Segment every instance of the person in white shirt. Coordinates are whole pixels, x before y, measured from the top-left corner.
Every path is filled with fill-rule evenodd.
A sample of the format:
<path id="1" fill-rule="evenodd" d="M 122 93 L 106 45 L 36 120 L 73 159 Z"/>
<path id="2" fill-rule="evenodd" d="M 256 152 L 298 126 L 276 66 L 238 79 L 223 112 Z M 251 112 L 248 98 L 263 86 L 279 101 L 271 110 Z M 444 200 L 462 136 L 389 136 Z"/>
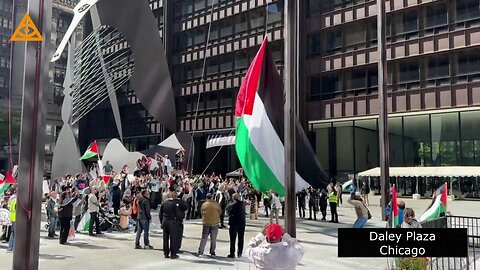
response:
<path id="1" fill-rule="evenodd" d="M 172 165 L 172 164 L 168 156 L 169 155 L 165 155 L 163 165 L 164 163 L 164 173 L 168 175 L 171 169 Z"/>
<path id="2" fill-rule="evenodd" d="M 273 218 L 274 214 L 276 218 L 276 223 L 279 224 L 279 212 L 281 208 L 282 210 L 282 205 L 279 198 L 277 193 L 272 189 L 270 191 L 270 199 L 271 205 L 270 220 L 270 224 L 274 223 L 273 222 Z"/>
<path id="3" fill-rule="evenodd" d="M 257 269 L 270 270 L 292 270 L 296 269 L 296 265 L 300 262 L 304 254 L 304 251 L 297 239 L 293 238 L 287 233 L 283 234 L 283 230 L 281 226 L 277 224 L 270 224 L 265 228 L 264 233 L 258 234 L 255 238 L 251 240 L 247 248 L 247 252 L 249 260 L 254 263 Z"/>

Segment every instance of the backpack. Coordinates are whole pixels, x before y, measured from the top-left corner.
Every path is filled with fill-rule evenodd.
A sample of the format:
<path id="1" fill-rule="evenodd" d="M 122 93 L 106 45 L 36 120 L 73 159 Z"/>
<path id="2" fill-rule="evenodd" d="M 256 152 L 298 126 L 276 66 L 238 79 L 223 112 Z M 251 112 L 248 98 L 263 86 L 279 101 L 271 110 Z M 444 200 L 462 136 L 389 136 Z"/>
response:
<path id="1" fill-rule="evenodd" d="M 134 198 L 133 203 L 133 208 L 132 213 L 136 215 L 138 212 L 137 198 Z"/>

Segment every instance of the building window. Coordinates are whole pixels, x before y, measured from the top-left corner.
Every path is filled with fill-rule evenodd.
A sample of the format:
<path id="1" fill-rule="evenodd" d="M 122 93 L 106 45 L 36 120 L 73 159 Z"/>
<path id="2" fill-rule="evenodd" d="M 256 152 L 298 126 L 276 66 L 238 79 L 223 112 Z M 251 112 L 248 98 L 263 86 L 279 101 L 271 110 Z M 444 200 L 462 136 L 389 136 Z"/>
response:
<path id="1" fill-rule="evenodd" d="M 220 68 L 220 73 L 229 72 L 233 70 L 233 59 L 232 54 L 229 54 L 221 57 Z"/>
<path id="2" fill-rule="evenodd" d="M 282 17 L 282 11 L 278 4 L 276 3 L 272 3 L 267 5 L 268 18 L 267 21 L 268 24 L 272 24 L 281 21 Z"/>
<path id="3" fill-rule="evenodd" d="M 232 96 L 231 92 L 225 92 L 221 94 L 220 103 L 220 107 L 223 108 L 231 108 L 232 104 Z"/>
<path id="4" fill-rule="evenodd" d="M 213 75 L 218 73 L 218 63 L 217 59 L 210 59 L 208 63 L 207 72 L 208 75 Z"/>
<path id="5" fill-rule="evenodd" d="M 410 11 L 403 14 L 403 32 L 407 33 L 411 32 L 418 31 L 418 15 L 416 11 Z"/>
<path id="6" fill-rule="evenodd" d="M 200 78 L 202 75 L 202 64 L 200 63 L 196 63 L 194 67 L 193 73 L 193 77 L 196 78 Z"/>
<path id="7" fill-rule="evenodd" d="M 310 80 L 310 95 L 312 96 L 316 96 L 321 94 L 321 79 L 318 77 L 311 77 Z"/>
<path id="8" fill-rule="evenodd" d="M 7 65 L 7 61 L 6 57 L 2 56 L 0 58 L 0 67 L 4 68 L 8 67 Z"/>
<path id="9" fill-rule="evenodd" d="M 224 19 L 221 24 L 221 28 L 220 33 L 222 38 L 225 38 L 231 36 L 233 32 L 233 25 L 230 19 Z"/>
<path id="10" fill-rule="evenodd" d="M 456 17 L 457 21 L 463 21 L 480 18 L 480 4 L 478 0 L 457 0 L 456 3 Z"/>
<path id="11" fill-rule="evenodd" d="M 310 35 L 309 42 L 309 52 L 310 56 L 319 56 L 321 52 L 321 45 L 320 40 L 321 42 L 320 34 L 318 33 L 316 34 L 314 34 Z"/>
<path id="12" fill-rule="evenodd" d="M 366 72 L 368 73 L 367 78 L 368 76 L 368 87 L 377 87 L 378 85 L 378 69 L 376 68 L 371 68 Z"/>
<path id="13" fill-rule="evenodd" d="M 6 87 L 5 78 L 6 77 L 0 76 L 0 88 L 5 88 Z"/>
<path id="14" fill-rule="evenodd" d="M 436 5 L 431 5 L 426 7 L 426 13 L 425 24 L 426 28 L 430 28 L 447 25 L 448 22 L 447 9 L 444 3 Z"/>
<path id="15" fill-rule="evenodd" d="M 341 84 L 338 73 L 331 73 L 333 74 L 329 74 L 322 77 L 322 93 L 325 94 L 339 92 L 341 91 L 340 82 Z"/>
<path id="16" fill-rule="evenodd" d="M 465 51 L 460 53 L 458 59 L 458 74 L 460 75 L 471 74 L 480 72 L 480 49 L 475 49 L 473 50 Z"/>
<path id="17" fill-rule="evenodd" d="M 256 9 L 258 10 L 249 11 L 250 29 L 254 29 L 256 28 L 263 27 L 265 23 L 265 13 L 264 9 Z"/>
<path id="18" fill-rule="evenodd" d="M 204 9 L 205 9 L 206 5 L 205 7 L 205 0 L 195 0 L 194 2 L 194 6 L 195 12 L 198 12 Z"/>
<path id="19" fill-rule="evenodd" d="M 350 83 L 351 89 L 364 89 L 366 85 L 366 79 L 365 81 L 366 76 L 365 71 L 364 69 L 356 69 L 351 71 L 351 78 Z"/>
<path id="20" fill-rule="evenodd" d="M 212 92 L 209 96 L 208 94 L 207 103 L 207 109 L 216 109 L 218 106 L 218 98 L 217 94 L 213 93 Z"/>
<path id="21" fill-rule="evenodd" d="M 363 24 L 357 23 L 350 26 L 345 29 L 345 45 L 348 46 L 363 43 L 365 42 L 366 34 L 365 24 Z"/>
<path id="22" fill-rule="evenodd" d="M 235 54 L 235 69 L 242 69 L 247 67 L 248 63 L 248 57 L 247 53 L 242 51 Z"/>
<path id="23" fill-rule="evenodd" d="M 419 81 L 419 64 L 418 60 L 414 60 L 412 61 L 404 62 L 400 63 L 399 68 L 399 82 L 408 82 Z"/>
<path id="24" fill-rule="evenodd" d="M 440 78 L 444 78 L 449 76 L 450 75 L 449 68 L 450 68 L 449 61 L 449 56 L 447 55 L 443 55 L 441 56 L 437 56 L 428 60 L 428 67 L 427 78 L 429 79 Z"/>
<path id="25" fill-rule="evenodd" d="M 342 33 L 341 29 L 336 29 L 328 32 L 327 33 L 327 43 L 326 52 L 329 53 L 333 53 L 337 50 L 341 50 L 342 46 Z"/>
<path id="26" fill-rule="evenodd" d="M 310 14 L 320 12 L 321 8 L 321 2 L 323 1 L 315 0 L 309 0 L 308 3 L 308 13 Z"/>
<path id="27" fill-rule="evenodd" d="M 182 4 L 182 17 L 186 17 L 192 14 L 193 12 L 193 4 L 192 0 L 184 0 Z"/>

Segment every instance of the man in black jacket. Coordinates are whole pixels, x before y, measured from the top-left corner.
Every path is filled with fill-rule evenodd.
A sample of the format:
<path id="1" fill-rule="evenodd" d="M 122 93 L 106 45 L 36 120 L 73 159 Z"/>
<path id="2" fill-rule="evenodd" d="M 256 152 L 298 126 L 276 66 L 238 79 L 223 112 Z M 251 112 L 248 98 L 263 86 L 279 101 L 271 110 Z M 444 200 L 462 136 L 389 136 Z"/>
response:
<path id="1" fill-rule="evenodd" d="M 185 217 L 185 212 L 188 208 L 187 204 L 182 200 L 177 197 L 177 193 L 174 191 L 170 191 L 167 195 L 167 200 L 161 205 L 160 210 L 159 217 L 162 224 L 163 234 L 163 250 L 165 258 L 178 259 L 178 253 L 180 249 L 182 240 L 184 226 L 183 224 L 183 220 Z"/>
<path id="2" fill-rule="evenodd" d="M 77 199 L 77 193 L 72 193 L 68 190 L 63 192 L 60 196 L 60 202 L 58 210 L 58 215 L 60 222 L 60 232 L 59 243 L 63 245 L 67 242 L 69 232 L 70 228 L 70 223 L 72 219 L 73 211 L 73 204 Z"/>
<path id="3" fill-rule="evenodd" d="M 240 258 L 242 255 L 244 242 L 245 224 L 246 226 L 245 215 L 245 208 L 244 203 L 240 200 L 240 196 L 237 192 L 233 196 L 234 202 L 230 203 L 227 207 L 227 211 L 229 215 L 229 221 L 230 229 L 229 227 L 230 245 L 230 254 L 227 256 L 230 258 L 235 258 L 235 243 L 238 235 L 238 245 L 237 256 Z"/>
<path id="4" fill-rule="evenodd" d="M 149 243 L 149 227 L 151 220 L 149 192 L 148 190 L 142 190 L 141 197 L 137 200 L 138 208 L 138 216 L 137 216 L 139 227 L 136 234 L 135 245 L 135 249 L 141 249 L 140 242 L 140 237 L 143 230 L 144 236 L 144 249 L 154 249 Z"/>

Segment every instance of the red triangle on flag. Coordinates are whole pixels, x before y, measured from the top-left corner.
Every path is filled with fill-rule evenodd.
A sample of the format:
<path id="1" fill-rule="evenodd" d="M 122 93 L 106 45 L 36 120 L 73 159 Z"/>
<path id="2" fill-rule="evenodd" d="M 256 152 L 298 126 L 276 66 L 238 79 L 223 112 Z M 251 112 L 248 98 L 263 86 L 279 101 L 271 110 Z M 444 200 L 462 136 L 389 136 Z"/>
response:
<path id="1" fill-rule="evenodd" d="M 92 144 L 90 148 L 90 151 L 98 154 L 98 147 L 96 141 L 96 139 Z"/>
<path id="2" fill-rule="evenodd" d="M 14 184 L 16 183 L 15 180 L 12 175 L 10 171 L 7 171 L 7 174 L 4 180 L 4 183 L 7 184 Z"/>
<path id="3" fill-rule="evenodd" d="M 107 182 L 113 177 L 111 175 L 101 175 L 102 178 L 105 184 L 109 183 Z"/>

